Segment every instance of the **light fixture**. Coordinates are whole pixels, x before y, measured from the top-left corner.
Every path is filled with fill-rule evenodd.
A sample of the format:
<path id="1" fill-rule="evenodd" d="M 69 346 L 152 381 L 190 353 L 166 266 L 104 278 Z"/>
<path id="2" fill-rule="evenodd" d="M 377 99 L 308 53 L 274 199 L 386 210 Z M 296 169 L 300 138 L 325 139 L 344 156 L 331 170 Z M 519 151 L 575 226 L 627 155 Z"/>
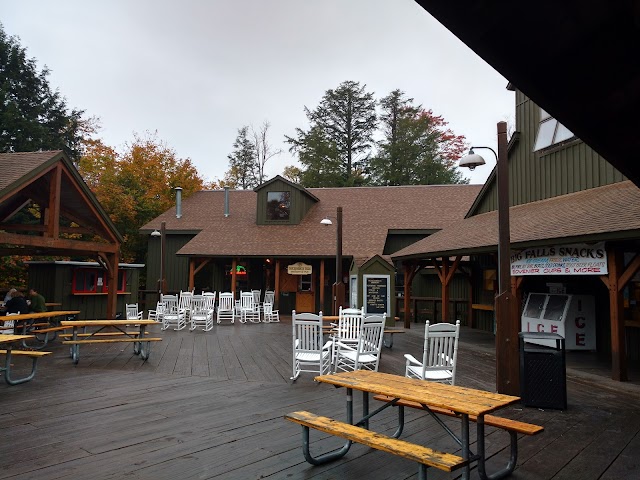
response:
<path id="1" fill-rule="evenodd" d="M 160 237 L 161 235 L 161 233 L 156 229 L 155 228 L 153 232 L 151 232 L 150 236 L 155 237 Z"/>
<path id="2" fill-rule="evenodd" d="M 339 308 L 344 305 L 345 299 L 345 286 L 342 280 L 342 218 L 343 210 L 341 206 L 338 206 L 336 212 L 337 229 L 336 230 L 336 279 L 333 288 L 333 314 L 338 316 Z M 329 217 L 325 217 L 320 223 L 326 226 L 333 225 L 332 221 Z"/>
<path id="3" fill-rule="evenodd" d="M 325 217 L 320 223 L 323 225 L 329 226 L 327 225 L 331 225 L 334 223 L 327 217 Z"/>
<path id="4" fill-rule="evenodd" d="M 483 157 L 479 155 L 474 152 L 473 148 L 486 148 L 491 150 L 497 158 L 497 154 L 493 150 L 488 147 L 472 147 L 469 151 L 469 153 L 459 161 L 459 167 L 468 168 L 473 171 L 477 166 L 481 166 L 487 164 Z"/>

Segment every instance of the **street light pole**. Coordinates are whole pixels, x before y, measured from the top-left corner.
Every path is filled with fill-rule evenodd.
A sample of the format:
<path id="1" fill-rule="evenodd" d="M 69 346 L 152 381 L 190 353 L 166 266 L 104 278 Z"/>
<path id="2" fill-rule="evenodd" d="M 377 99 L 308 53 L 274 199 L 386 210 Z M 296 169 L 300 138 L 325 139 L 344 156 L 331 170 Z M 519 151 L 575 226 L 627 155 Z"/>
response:
<path id="1" fill-rule="evenodd" d="M 345 287 L 342 278 L 342 232 L 343 219 L 342 218 L 343 210 L 341 206 L 337 206 L 337 232 L 336 255 L 336 280 L 334 286 L 334 294 L 333 315 L 338 315 L 340 306 L 344 305 L 345 295 Z"/>
<path id="2" fill-rule="evenodd" d="M 160 274 L 159 289 L 162 294 L 166 294 L 165 264 L 165 258 L 166 236 L 166 222 L 162 221 L 161 224 L 161 228 L 160 235 L 161 239 L 160 248 Z"/>
<path id="3" fill-rule="evenodd" d="M 514 395 L 520 395 L 519 374 L 519 353 L 518 336 L 520 324 L 516 302 L 511 290 L 510 257 L 509 193 L 509 176 L 507 130 L 507 122 L 498 122 L 497 127 L 498 153 L 489 147 L 472 147 L 469 155 L 460 161 L 460 166 L 467 166 L 472 169 L 476 166 L 486 163 L 481 157 L 473 152 L 473 149 L 490 149 L 496 158 L 497 167 L 496 176 L 498 208 L 498 293 L 495 300 L 496 336 L 495 340 L 496 356 L 496 386 L 499 393 Z"/>

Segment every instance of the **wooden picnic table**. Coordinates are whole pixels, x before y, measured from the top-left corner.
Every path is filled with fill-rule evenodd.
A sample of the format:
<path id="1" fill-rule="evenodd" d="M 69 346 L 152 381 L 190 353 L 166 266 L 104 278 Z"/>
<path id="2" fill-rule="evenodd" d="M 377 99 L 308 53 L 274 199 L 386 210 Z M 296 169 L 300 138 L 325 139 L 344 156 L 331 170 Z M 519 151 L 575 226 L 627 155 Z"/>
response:
<path id="1" fill-rule="evenodd" d="M 57 323 L 58 317 L 65 317 L 79 314 L 80 310 L 73 310 L 69 311 L 58 311 L 38 312 L 0 317 L 1 321 L 15 321 L 14 331 L 18 332 L 20 330 L 23 335 L 29 335 L 26 340 L 22 340 L 22 344 L 24 348 L 41 349 L 45 347 L 48 343 L 56 338 L 57 332 L 65 329 Z M 33 322 L 27 322 L 30 320 L 46 320 L 46 322 L 39 323 Z M 36 340 L 37 344 L 28 344 L 27 339 Z M 20 329 L 19 323 L 22 324 Z"/>
<path id="2" fill-rule="evenodd" d="M 133 342 L 134 353 L 144 360 L 148 359 L 150 352 L 150 344 L 154 341 L 160 341 L 163 339 L 157 337 L 153 338 L 145 336 L 147 332 L 145 331 L 147 326 L 156 324 L 156 321 L 148 319 L 130 320 L 96 320 L 62 321 L 61 326 L 73 329 L 70 340 L 63 340 L 63 344 L 71 345 L 70 355 L 75 365 L 79 362 L 80 345 L 85 344 L 126 342 Z M 96 329 L 88 333 L 86 329 L 91 326 Z M 80 333 L 79 329 L 84 329 Z M 127 327 L 137 327 L 137 330 L 134 328 Z"/>
<path id="3" fill-rule="evenodd" d="M 433 417 L 457 442 L 462 448 L 461 456 L 465 461 L 457 466 L 463 468 L 462 478 L 469 479 L 470 463 L 477 462 L 479 475 L 482 480 L 503 478 L 511 474 L 515 468 L 517 459 L 517 435 L 511 435 L 511 456 L 506 467 L 492 475 L 487 474 L 485 468 L 486 453 L 485 448 L 484 419 L 485 415 L 520 401 L 519 397 L 421 380 L 372 371 L 358 370 L 356 371 L 315 377 L 316 381 L 346 388 L 347 398 L 347 420 L 349 424 L 369 429 L 369 419 L 389 406 L 394 406 L 400 401 L 414 402 Z M 315 457 L 309 453 L 309 441 L 305 441 L 303 447 L 305 458 L 313 464 L 320 464 L 343 457 L 350 448 L 350 440 L 339 450 Z M 448 411 L 461 420 L 461 432 L 459 437 L 439 419 L 435 412 L 438 408 Z M 353 411 L 353 390 L 362 391 L 362 419 L 354 422 Z M 369 413 L 369 393 L 386 396 L 391 399 L 381 407 Z M 469 428 L 470 415 L 477 424 L 476 454 L 471 454 Z M 391 438 L 399 438 L 404 426 L 404 412 L 400 413 L 399 407 L 399 424 L 395 434 Z M 289 419 L 305 425 L 305 415 L 315 416 L 306 412 L 295 412 L 302 415 Z M 337 435 L 346 438 L 339 427 L 334 427 Z M 318 428 L 326 432 L 333 433 L 327 429 L 308 423 L 313 428 Z M 350 431 L 350 435 L 357 435 Z"/>

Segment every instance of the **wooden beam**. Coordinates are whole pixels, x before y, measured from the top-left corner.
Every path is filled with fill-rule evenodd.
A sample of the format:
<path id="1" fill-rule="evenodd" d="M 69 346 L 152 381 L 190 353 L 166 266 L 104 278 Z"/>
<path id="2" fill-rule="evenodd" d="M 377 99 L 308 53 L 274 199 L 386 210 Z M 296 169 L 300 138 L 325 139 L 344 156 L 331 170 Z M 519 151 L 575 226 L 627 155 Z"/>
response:
<path id="1" fill-rule="evenodd" d="M 612 368 L 612 379 L 619 381 L 628 381 L 626 351 L 625 325 L 623 311 L 623 298 L 622 291 L 618 286 L 623 268 L 623 262 L 622 253 L 613 248 L 607 252 L 609 284 L 610 316 L 611 332 Z"/>
<path id="2" fill-rule="evenodd" d="M 119 250 L 119 244 L 104 243 L 66 239 L 44 237 L 16 234 L 4 232 L 0 232 L 0 244 L 4 243 L 14 245 L 33 247 L 40 247 L 52 249 L 62 249 L 101 252 L 109 252 L 114 253 Z"/>
<path id="3" fill-rule="evenodd" d="M 449 322 L 449 310 L 450 312 L 449 303 L 449 293 L 448 282 L 451 277 L 449 274 L 450 267 L 449 262 L 449 258 L 445 257 L 442 260 L 442 275 L 440 275 L 442 292 L 441 295 L 442 308 L 441 313 L 442 317 L 441 318 L 442 322 Z M 434 323 L 436 323 L 436 318 L 434 312 Z"/>
<path id="4" fill-rule="evenodd" d="M 33 224 L 18 224 L 0 223 L 0 229 L 5 231 L 26 232 L 46 232 L 48 227 L 47 225 Z M 82 227 L 75 227 L 59 226 L 60 233 L 71 234 L 87 234 L 96 235 L 95 231 Z"/>
<path id="5" fill-rule="evenodd" d="M 280 261 L 279 259 L 275 259 L 275 276 L 274 297 L 275 295 L 274 303 L 276 307 L 276 309 L 279 308 L 280 285 Z"/>
<path id="6" fill-rule="evenodd" d="M 640 256 L 637 252 L 634 257 L 624 271 L 620 277 L 618 284 L 618 290 L 621 291 L 628 283 L 633 277 L 640 268 Z"/>
<path id="7" fill-rule="evenodd" d="M 232 261 L 231 284 L 231 291 L 233 295 L 234 300 L 235 302 L 236 296 L 236 277 L 237 259 L 233 257 Z"/>
<path id="8" fill-rule="evenodd" d="M 117 252 L 115 253 L 109 253 L 99 254 L 99 259 L 101 259 L 106 268 L 108 281 L 107 302 L 107 311 L 106 313 L 107 319 L 115 319 L 115 316 L 117 308 L 118 275 L 118 269 L 119 257 Z"/>
<path id="9" fill-rule="evenodd" d="M 49 184 L 49 190 L 47 223 L 47 236 L 58 239 L 60 230 L 60 210 L 61 186 L 62 164 L 58 163 L 54 171 L 51 172 Z"/>
<path id="10" fill-rule="evenodd" d="M 206 266 L 211 260 L 211 258 L 204 258 L 206 259 L 201 259 L 200 263 L 197 266 L 194 271 L 194 275 L 196 274 Z"/>

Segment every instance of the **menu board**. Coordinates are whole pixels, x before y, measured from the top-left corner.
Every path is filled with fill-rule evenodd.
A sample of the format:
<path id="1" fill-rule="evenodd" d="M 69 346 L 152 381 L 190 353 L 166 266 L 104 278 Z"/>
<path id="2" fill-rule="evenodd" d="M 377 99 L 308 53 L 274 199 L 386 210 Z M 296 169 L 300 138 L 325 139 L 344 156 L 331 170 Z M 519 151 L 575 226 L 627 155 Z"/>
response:
<path id="1" fill-rule="evenodd" d="M 372 314 L 381 314 L 386 313 L 390 316 L 389 305 L 390 277 L 387 275 L 364 275 L 364 305 L 365 313 Z"/>

